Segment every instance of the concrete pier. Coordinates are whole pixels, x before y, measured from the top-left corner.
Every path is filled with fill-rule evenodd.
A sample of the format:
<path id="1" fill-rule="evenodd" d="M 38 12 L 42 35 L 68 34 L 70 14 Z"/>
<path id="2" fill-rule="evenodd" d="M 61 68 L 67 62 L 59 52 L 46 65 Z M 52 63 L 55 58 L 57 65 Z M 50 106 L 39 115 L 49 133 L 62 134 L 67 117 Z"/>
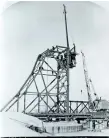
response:
<path id="1" fill-rule="evenodd" d="M 53 122 L 49 123 L 51 122 L 47 123 L 46 124 L 46 130 L 51 133 L 53 134 L 60 133 L 65 133 L 76 132 L 84 130 L 83 129 L 83 125 L 82 124 L 78 124 L 78 123 L 73 121 L 71 122 L 63 121 L 65 122 L 59 121 L 61 122 Z"/>

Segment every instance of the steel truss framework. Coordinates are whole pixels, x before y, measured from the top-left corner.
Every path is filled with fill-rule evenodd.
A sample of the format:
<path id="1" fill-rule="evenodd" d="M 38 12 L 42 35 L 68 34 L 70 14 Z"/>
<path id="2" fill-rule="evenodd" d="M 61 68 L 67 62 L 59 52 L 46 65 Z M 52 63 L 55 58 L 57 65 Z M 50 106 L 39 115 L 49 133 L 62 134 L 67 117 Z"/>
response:
<path id="1" fill-rule="evenodd" d="M 63 46 L 54 46 L 50 49 L 48 49 L 42 53 L 38 55 L 34 66 L 29 76 L 15 96 L 0 110 L 3 111 L 13 111 L 17 110 L 17 112 L 21 112 L 33 115 L 39 117 L 39 118 L 44 117 L 46 118 L 51 117 L 56 117 L 60 118 L 60 117 L 65 119 L 66 117 L 71 119 L 75 118 L 84 119 L 82 118 L 87 119 L 91 117 L 93 118 L 96 115 L 92 115 L 90 112 L 89 106 L 89 102 L 85 101 L 69 101 L 69 69 L 76 67 L 76 58 L 77 52 L 76 54 L 75 44 L 73 44 L 73 48 L 71 50 L 69 46 L 68 35 L 67 26 L 66 9 L 64 4 L 65 25 L 67 47 Z"/>
<path id="2" fill-rule="evenodd" d="M 32 71 L 27 79 L 16 95 L 1 109 L 1 111 L 5 111 L 14 110 L 15 112 L 15 107 L 17 107 L 16 110 L 25 113 L 32 113 L 30 112 L 39 113 L 43 112 L 50 113 L 63 113 L 67 112 L 67 103 L 66 105 L 67 99 L 67 70 L 66 66 L 67 62 L 67 48 L 63 46 L 54 46 L 56 47 L 52 47 L 52 49 L 48 49 L 38 56 Z M 69 56 L 70 61 L 69 64 L 69 68 L 72 68 L 76 66 L 76 58 L 75 44 L 74 47 L 68 52 L 70 53 Z M 23 104 L 23 109 L 22 107 Z"/>
<path id="3" fill-rule="evenodd" d="M 16 110 L 21 112 L 30 114 L 31 113 L 41 115 L 41 113 L 47 114 L 47 115 L 56 113 L 59 114 L 63 115 L 67 114 L 68 116 L 72 114 L 78 114 L 86 112 L 89 112 L 89 106 L 88 108 L 89 103 L 85 101 L 69 101 L 69 69 L 76 67 L 76 58 L 77 52 L 76 54 L 75 44 L 73 44 L 73 48 L 71 49 L 70 50 L 69 44 L 67 26 L 66 8 L 64 4 L 65 25 L 66 37 L 67 47 L 63 46 L 53 46 L 52 49 L 48 49 L 42 53 L 38 56 L 32 71 L 27 79 L 18 92 L 1 110 L 2 111 Z"/>
<path id="4" fill-rule="evenodd" d="M 73 113 L 80 113 L 84 111 L 84 109 L 88 109 L 88 102 L 86 103 L 82 101 L 75 102 L 71 101 L 69 101 L 69 69 L 76 67 L 76 58 L 77 52 L 76 54 L 75 44 L 72 45 L 75 46 L 71 49 L 70 50 L 68 36 L 67 24 L 66 9 L 65 5 L 62 6 L 64 6 L 65 24 L 66 37 L 67 47 L 63 46 L 53 46 L 52 49 L 48 49 L 42 53 L 38 56 L 32 71 L 27 79 L 18 92 L 1 110 L 2 111 L 16 110 L 25 113 L 37 113 L 39 114 L 43 112 L 48 114 L 55 113 L 68 113 L 66 114 Z M 75 104 L 76 102 L 76 106 L 72 106 Z"/>
<path id="5" fill-rule="evenodd" d="M 79 113 L 83 113 L 90 112 L 89 107 L 89 102 L 87 101 L 69 101 L 69 113 L 74 113 L 72 114 L 76 113 L 74 114 Z M 60 101 L 59 104 L 60 107 L 61 105 L 63 109 L 61 110 L 65 112 L 66 111 L 65 108 L 64 104 L 65 106 L 65 101 Z M 55 105 L 49 110 L 49 114 L 50 113 L 54 112 L 55 114 L 56 110 Z M 63 112 L 62 111 L 62 113 L 63 113 Z"/>

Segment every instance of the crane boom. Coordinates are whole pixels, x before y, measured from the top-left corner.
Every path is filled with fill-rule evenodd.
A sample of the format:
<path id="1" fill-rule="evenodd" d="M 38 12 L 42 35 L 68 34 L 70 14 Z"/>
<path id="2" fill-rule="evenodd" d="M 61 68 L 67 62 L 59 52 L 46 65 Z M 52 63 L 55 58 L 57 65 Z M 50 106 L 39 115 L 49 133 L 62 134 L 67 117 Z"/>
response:
<path id="1" fill-rule="evenodd" d="M 96 98 L 96 100 L 99 100 L 99 98 L 96 92 L 93 84 L 91 79 L 89 80 L 93 90 L 94 94 L 94 95 Z"/>
<path id="2" fill-rule="evenodd" d="M 94 107 L 91 95 L 90 83 L 88 75 L 88 72 L 85 59 L 84 53 L 81 51 L 82 55 L 83 65 L 84 73 L 86 85 L 88 95 L 89 107 L 90 109 L 94 109 Z"/>

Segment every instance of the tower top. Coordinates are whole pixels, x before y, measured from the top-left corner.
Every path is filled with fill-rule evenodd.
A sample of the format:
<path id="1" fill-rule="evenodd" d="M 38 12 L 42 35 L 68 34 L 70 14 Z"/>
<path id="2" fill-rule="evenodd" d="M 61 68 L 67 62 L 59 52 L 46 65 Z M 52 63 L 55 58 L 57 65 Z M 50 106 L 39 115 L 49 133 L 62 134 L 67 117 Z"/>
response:
<path id="1" fill-rule="evenodd" d="M 64 13 L 68 13 L 66 11 L 66 7 L 63 3 L 64 9 Z"/>
<path id="2" fill-rule="evenodd" d="M 63 12 L 65 16 L 64 15 L 65 21 L 65 25 L 66 37 L 67 47 L 69 50 L 69 43 L 68 34 L 67 21 L 66 12 L 67 14 L 66 9 L 66 7 L 63 3 L 64 11 L 65 12 Z"/>

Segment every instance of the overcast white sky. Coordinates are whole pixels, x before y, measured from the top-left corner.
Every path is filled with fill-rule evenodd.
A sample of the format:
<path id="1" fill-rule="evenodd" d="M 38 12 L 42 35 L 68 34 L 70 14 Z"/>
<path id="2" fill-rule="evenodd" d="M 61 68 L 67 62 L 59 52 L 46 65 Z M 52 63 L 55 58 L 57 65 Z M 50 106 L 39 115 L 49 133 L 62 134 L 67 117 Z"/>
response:
<path id="1" fill-rule="evenodd" d="M 85 54 L 89 72 L 89 76 L 91 77 L 97 93 L 105 99 L 109 100 L 109 65 L 109 53 L 108 55 L 109 47 L 109 38 L 108 40 L 109 32 L 109 16 L 108 12 L 109 8 L 109 1 L 105 2 L 95 2 L 101 5 L 106 8 L 104 9 L 94 3 L 88 2 L 20 2 L 13 5 L 6 9 L 12 2 L 4 6 L 6 10 L 1 14 L 0 19 L 0 102 L 0 107 L 2 107 L 20 88 L 28 76 L 33 66 L 36 59 L 37 55 L 53 45 L 66 45 L 65 37 L 65 33 L 63 12 L 63 8 L 62 4 L 65 3 L 67 7 L 67 16 L 68 20 L 69 38 L 71 47 L 74 40 L 77 47 L 77 52 L 80 52 L 81 48 Z M 82 63 L 81 54 L 77 59 L 77 67 L 71 71 L 70 80 L 71 78 L 70 87 L 70 99 L 81 100 L 87 100 L 87 95 L 85 85 Z M 80 90 L 83 89 L 83 93 L 81 96 Z"/>

